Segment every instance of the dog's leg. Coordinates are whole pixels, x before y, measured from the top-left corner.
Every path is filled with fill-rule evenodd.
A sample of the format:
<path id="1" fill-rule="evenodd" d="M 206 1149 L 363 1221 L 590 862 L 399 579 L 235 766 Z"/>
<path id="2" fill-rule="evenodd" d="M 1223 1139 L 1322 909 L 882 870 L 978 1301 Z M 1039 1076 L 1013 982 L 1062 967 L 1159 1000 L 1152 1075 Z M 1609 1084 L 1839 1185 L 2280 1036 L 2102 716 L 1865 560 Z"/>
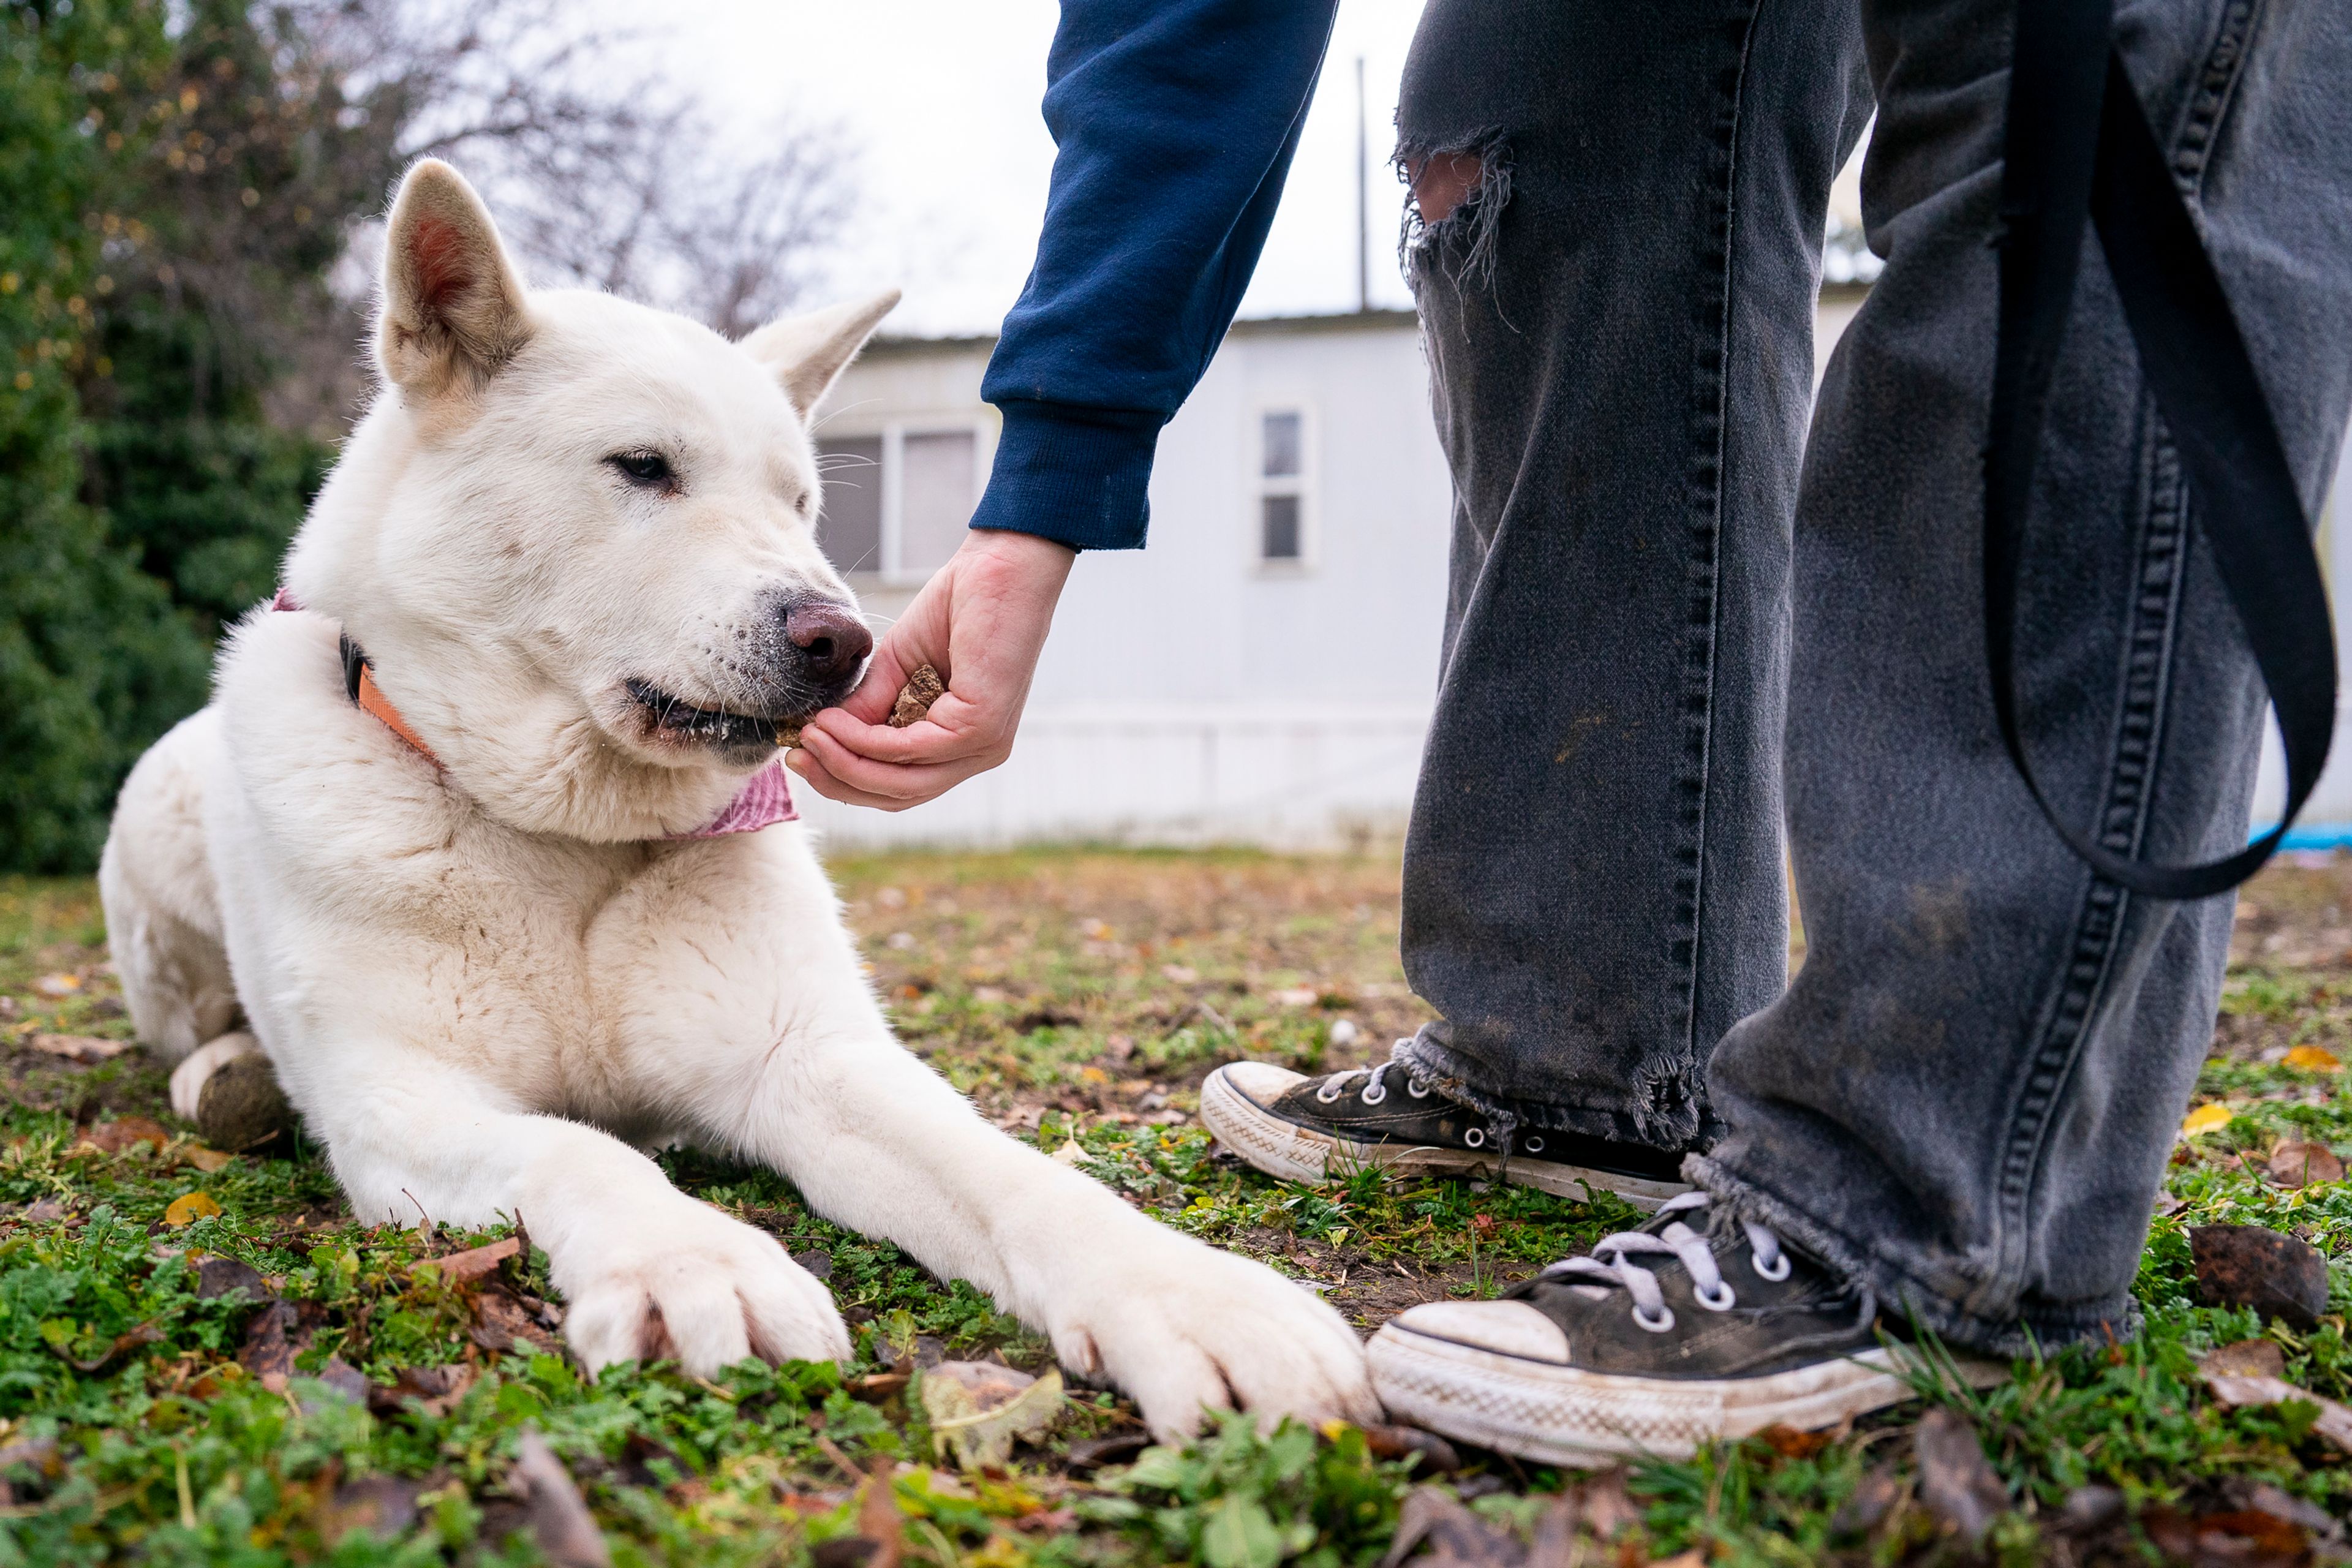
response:
<path id="1" fill-rule="evenodd" d="M 110 947 L 130 1016 L 140 1039 L 167 1062 L 177 1062 L 230 1029 L 238 1007 L 223 940 L 217 892 L 202 824 L 204 777 L 219 743 L 219 715 L 208 708 L 176 726 L 142 757 L 121 791 L 100 863 L 99 882 Z"/>
<path id="2" fill-rule="evenodd" d="M 836 1222 L 896 1241 L 934 1271 L 968 1279 L 1050 1337 L 1062 1362 L 1089 1377 L 1106 1375 L 1134 1396 L 1153 1430 L 1168 1436 L 1195 1429 L 1202 1406 L 1244 1406 L 1271 1419 L 1378 1418 L 1357 1338 L 1333 1309 L 1262 1265 L 1214 1249 L 1137 1213 L 1099 1184 L 991 1128 L 949 1084 L 896 1044 L 870 1001 L 860 996 L 761 1047 L 746 1078 L 713 1069 L 703 1077 L 702 1121 L 721 1140 L 787 1173 L 818 1212 Z"/>
<path id="3" fill-rule="evenodd" d="M 504 1216 L 520 1219 L 550 1258 L 553 1282 L 566 1299 L 566 1337 L 592 1373 L 613 1361 L 672 1357 L 700 1376 L 755 1354 L 771 1361 L 847 1359 L 849 1338 L 824 1287 L 791 1259 L 774 1238 L 676 1190 L 649 1158 L 614 1138 L 576 1121 L 508 1109 L 492 1088 L 424 1056 L 394 1048 L 371 1051 L 364 1065 L 347 1050 L 321 1076 L 333 1093 L 309 1097 L 310 1118 L 360 1219 L 481 1225 Z"/>
<path id="4" fill-rule="evenodd" d="M 174 1112 L 185 1120 L 196 1121 L 204 1087 L 215 1072 L 241 1058 L 260 1053 L 261 1048 L 251 1033 L 240 1030 L 221 1035 L 198 1047 L 174 1068 L 169 1078 L 169 1100 Z"/>

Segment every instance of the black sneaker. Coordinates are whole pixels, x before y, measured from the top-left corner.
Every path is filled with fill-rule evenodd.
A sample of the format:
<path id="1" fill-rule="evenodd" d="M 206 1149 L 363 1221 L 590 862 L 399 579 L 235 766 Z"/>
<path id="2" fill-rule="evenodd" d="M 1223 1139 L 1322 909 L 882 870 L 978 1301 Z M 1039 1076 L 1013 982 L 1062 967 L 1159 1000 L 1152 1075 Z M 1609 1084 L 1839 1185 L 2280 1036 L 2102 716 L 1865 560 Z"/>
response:
<path id="1" fill-rule="evenodd" d="M 1215 1069 L 1202 1084 L 1199 1101 L 1202 1121 L 1222 1142 L 1255 1168 L 1286 1179 L 1318 1182 L 1364 1165 L 1453 1176 L 1494 1175 L 1580 1201 L 1603 1189 L 1646 1211 L 1691 1189 L 1678 1175 L 1683 1153 L 1548 1130 L 1520 1128 L 1511 1134 L 1508 1161 L 1502 1161 L 1487 1118 L 1444 1096 L 1393 1061 L 1312 1079 L 1265 1063 L 1237 1062 Z"/>
<path id="2" fill-rule="evenodd" d="M 1775 1425 L 1818 1429 L 1912 1396 L 1907 1373 L 1928 1363 L 1916 1349 L 1881 1338 L 1875 1300 L 1752 1223 L 1700 1235 L 1710 1197 L 1696 1191 L 1669 1202 L 1643 1229 L 1605 1237 L 1590 1255 L 1558 1263 L 1500 1300 L 1433 1302 L 1410 1310 L 1381 1328 L 1367 1347 L 1375 1389 L 1392 1415 L 1451 1436 L 1541 1462 L 1580 1466 L 1603 1454 L 1686 1458 L 1704 1442 L 1748 1436 Z M 1993 1363 L 1939 1357 L 1944 1367 L 1975 1384 L 2000 1381 L 2008 1370 Z"/>

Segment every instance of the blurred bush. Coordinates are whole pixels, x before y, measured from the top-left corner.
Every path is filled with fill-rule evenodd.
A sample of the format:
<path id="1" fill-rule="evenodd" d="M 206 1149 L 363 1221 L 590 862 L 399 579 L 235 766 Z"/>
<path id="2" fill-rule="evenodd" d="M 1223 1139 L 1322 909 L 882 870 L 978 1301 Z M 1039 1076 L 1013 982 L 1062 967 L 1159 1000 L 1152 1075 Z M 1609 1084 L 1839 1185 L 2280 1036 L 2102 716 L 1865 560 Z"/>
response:
<path id="1" fill-rule="evenodd" d="M 731 170 L 709 163 L 715 135 L 691 105 L 645 80 L 614 80 L 604 40 L 573 27 L 552 0 L 0 0 L 0 869 L 72 871 L 94 865 L 120 780 L 147 744 L 204 700 L 211 645 L 223 627 L 271 592 L 279 560 L 365 392 L 362 338 L 379 212 L 402 167 L 425 153 L 456 158 L 498 205 L 536 279 L 625 289 L 740 331 L 804 290 L 848 204 L 837 132 L 788 125 L 763 140 L 760 163 Z"/>

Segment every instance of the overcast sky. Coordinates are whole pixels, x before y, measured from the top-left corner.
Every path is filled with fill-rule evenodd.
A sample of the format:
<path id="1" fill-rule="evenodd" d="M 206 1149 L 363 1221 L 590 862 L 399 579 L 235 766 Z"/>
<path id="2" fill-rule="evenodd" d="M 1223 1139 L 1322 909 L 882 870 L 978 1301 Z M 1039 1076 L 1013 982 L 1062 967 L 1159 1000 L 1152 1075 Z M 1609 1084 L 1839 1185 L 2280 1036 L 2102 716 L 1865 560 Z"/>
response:
<path id="1" fill-rule="evenodd" d="M 642 8 L 604 0 L 607 16 L 625 26 L 652 30 L 678 79 L 695 84 L 743 136 L 755 137 L 782 111 L 842 123 L 861 146 L 865 206 L 842 272 L 845 289 L 899 283 L 908 294 L 889 330 L 932 334 L 993 331 L 1018 293 L 1033 256 L 1055 149 L 1039 116 L 1045 58 L 1059 8 L 1050 0 L 701 0 L 649 24 Z M 1385 166 L 1402 68 L 1421 0 L 1343 0 L 1319 94 L 1244 315 L 1350 310 L 1357 304 L 1357 112 L 1353 61 L 1364 57 L 1371 142 L 1372 299 L 1375 305 L 1410 305 L 1393 259 L 1401 190 Z"/>

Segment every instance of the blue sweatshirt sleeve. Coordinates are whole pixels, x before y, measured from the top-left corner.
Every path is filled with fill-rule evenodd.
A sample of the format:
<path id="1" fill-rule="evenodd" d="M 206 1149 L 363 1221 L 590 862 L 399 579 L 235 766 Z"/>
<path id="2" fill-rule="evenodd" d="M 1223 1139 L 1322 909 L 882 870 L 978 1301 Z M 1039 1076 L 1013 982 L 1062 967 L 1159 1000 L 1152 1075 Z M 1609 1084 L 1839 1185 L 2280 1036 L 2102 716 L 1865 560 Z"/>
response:
<path id="1" fill-rule="evenodd" d="M 1044 115 L 1058 148 L 1036 260 L 989 364 L 982 394 L 1003 416 L 991 479 L 971 526 L 1031 532 L 1081 549 L 1140 548 L 1148 524 L 1147 489 L 1157 437 L 1205 371 L 1240 304 L 1272 221 L 1328 45 L 1337 0 L 1066 0 L 1049 60 Z"/>

